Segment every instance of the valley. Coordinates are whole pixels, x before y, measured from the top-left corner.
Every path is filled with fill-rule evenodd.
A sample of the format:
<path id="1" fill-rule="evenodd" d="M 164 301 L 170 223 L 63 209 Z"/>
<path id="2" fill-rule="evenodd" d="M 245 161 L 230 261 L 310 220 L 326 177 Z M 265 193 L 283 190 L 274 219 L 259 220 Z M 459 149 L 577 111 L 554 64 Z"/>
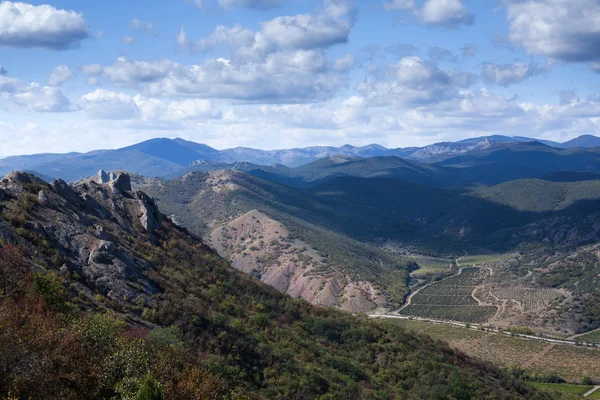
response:
<path id="1" fill-rule="evenodd" d="M 259 165 L 246 162 L 192 161 L 180 176 L 174 168 L 168 178 L 104 171 L 70 184 L 61 180 L 49 184 L 32 174 L 14 173 L 5 177 L 2 210 L 7 240 L 22 237 L 31 249 L 42 246 L 45 269 L 72 268 L 64 278 L 81 308 L 114 312 L 147 329 L 175 324 L 192 338 L 202 331 L 211 352 L 218 352 L 205 326 L 215 330 L 240 328 L 243 323 L 252 331 L 270 332 L 278 322 L 294 318 L 286 312 L 264 315 L 265 308 L 278 309 L 273 300 L 239 300 L 239 294 L 222 297 L 220 290 L 239 292 L 227 283 L 238 279 L 261 298 L 276 296 L 331 315 L 356 315 L 362 325 L 373 323 L 393 335 L 414 332 L 432 337 L 435 343 L 501 369 L 503 374 L 523 380 L 533 390 L 580 390 L 588 386 L 542 386 L 563 382 L 600 381 L 598 339 L 600 300 L 597 281 L 600 274 L 600 188 L 594 174 L 581 180 L 567 181 L 578 174 L 554 174 L 554 181 L 540 179 L 547 171 L 530 172 L 525 162 L 534 150 L 547 158 L 566 157 L 575 168 L 583 162 L 595 171 L 594 149 L 564 150 L 526 142 L 497 143 L 456 154 L 437 154 L 430 164 L 388 156 L 331 155 L 296 167 Z M 222 262 L 236 278 L 191 277 L 168 257 L 178 253 L 177 263 Z M 189 307 L 197 311 L 202 300 L 217 308 L 191 324 L 185 310 L 174 319 L 170 314 L 181 306 L 166 290 L 191 297 Z M 501 155 L 523 163 L 517 168 L 519 180 L 506 175 Z M 266 362 L 252 390 L 272 387 Z M 487 175 L 486 180 L 470 175 L 471 168 L 491 169 L 503 175 Z M 177 141 L 190 159 L 205 148 Z M 205 256 L 195 258 L 193 240 L 199 240 Z M 145 148 L 158 158 L 165 153 L 153 144 Z M 207 288 L 190 287 L 189 279 L 202 279 Z M 322 333 L 331 342 L 332 325 L 326 322 Z M 261 343 L 265 339 L 245 331 L 234 342 L 248 335 Z M 339 335 L 345 337 L 350 325 L 344 323 Z M 172 265 L 162 274 L 156 265 Z M 212 304 L 214 295 L 221 298 L 218 306 Z M 249 364 L 243 373 L 258 368 Z"/>

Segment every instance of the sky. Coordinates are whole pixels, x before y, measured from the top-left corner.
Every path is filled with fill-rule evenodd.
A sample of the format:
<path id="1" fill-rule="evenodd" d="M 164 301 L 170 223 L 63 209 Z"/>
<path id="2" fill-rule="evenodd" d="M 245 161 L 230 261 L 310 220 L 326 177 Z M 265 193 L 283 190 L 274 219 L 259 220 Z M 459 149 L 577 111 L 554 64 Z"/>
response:
<path id="1" fill-rule="evenodd" d="M 329 145 L 377 143 L 389 147 L 407 147 L 495 134 L 565 141 L 583 134 L 600 134 L 600 0 L 140 0 L 116 1 L 47 0 L 27 2 L 0 1 L 0 156 L 34 153 L 84 151 L 122 147 L 155 137 L 181 137 L 220 149 L 239 146 L 269 149 Z"/>

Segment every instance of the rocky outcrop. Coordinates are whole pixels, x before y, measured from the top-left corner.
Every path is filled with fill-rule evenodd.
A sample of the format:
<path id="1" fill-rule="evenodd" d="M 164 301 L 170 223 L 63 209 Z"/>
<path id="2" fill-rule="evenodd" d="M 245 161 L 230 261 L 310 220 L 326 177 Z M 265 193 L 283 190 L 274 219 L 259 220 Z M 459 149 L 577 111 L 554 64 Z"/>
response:
<path id="1" fill-rule="evenodd" d="M 153 233 L 159 226 L 160 213 L 156 204 L 152 198 L 141 191 L 135 191 L 135 197 L 137 198 L 140 211 L 139 219 L 141 224 L 148 233 Z"/>
<path id="2" fill-rule="evenodd" d="M 3 177 L 0 181 L 0 188 L 6 189 L 8 191 L 13 191 L 22 193 L 26 188 L 26 186 L 33 185 L 48 185 L 45 181 L 32 174 L 20 172 L 12 172 Z"/>
<path id="3" fill-rule="evenodd" d="M 79 205 L 83 203 L 83 199 L 74 191 L 68 183 L 61 179 L 57 179 L 52 182 L 51 185 L 52 190 L 58 195 L 73 204 Z"/>
<path id="4" fill-rule="evenodd" d="M 115 178 L 111 180 L 108 184 L 113 190 L 124 191 L 130 191 L 132 190 L 131 183 L 129 175 L 124 173 L 119 173 Z"/>
<path id="5" fill-rule="evenodd" d="M 63 275 L 80 277 L 72 284 L 82 293 L 91 293 L 90 302 L 98 302 L 93 293 L 86 288 L 94 287 L 95 292 L 127 307 L 151 306 L 155 301 L 152 296 L 159 291 L 147 274 L 155 268 L 134 251 L 130 243 L 124 241 L 135 237 L 139 241 L 155 242 L 154 235 L 141 233 L 135 226 L 141 224 L 150 234 L 161 228 L 162 217 L 152 198 L 141 192 L 132 192 L 129 176 L 123 173 L 112 175 L 100 172 L 96 177 L 71 185 L 61 180 L 56 180 L 48 184 L 32 175 L 23 173 L 11 173 L 0 181 L 0 211 L 12 201 L 11 211 L 21 207 L 34 188 L 38 201 L 21 213 L 27 220 L 28 237 L 35 238 L 35 243 L 45 242 L 58 251 L 47 264 L 54 263 Z M 34 245 L 30 247 L 31 255 L 39 251 Z M 37 258 L 42 259 L 47 255 L 41 254 Z"/>

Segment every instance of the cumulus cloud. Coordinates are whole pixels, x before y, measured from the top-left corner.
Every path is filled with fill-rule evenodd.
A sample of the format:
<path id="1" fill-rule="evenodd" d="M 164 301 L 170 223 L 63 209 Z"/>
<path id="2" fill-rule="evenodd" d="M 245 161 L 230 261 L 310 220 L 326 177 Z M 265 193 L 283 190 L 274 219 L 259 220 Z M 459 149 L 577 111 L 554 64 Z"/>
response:
<path id="1" fill-rule="evenodd" d="M 482 71 L 482 75 L 487 82 L 496 84 L 502 86 L 507 87 L 521 82 L 528 78 L 542 74 L 548 71 L 547 69 L 539 67 L 533 63 L 528 64 L 522 63 L 505 64 L 501 65 L 492 63 L 484 63 Z"/>
<path id="2" fill-rule="evenodd" d="M 378 71 L 373 75 L 359 84 L 356 90 L 373 105 L 395 105 L 403 107 L 411 107 L 443 102 L 456 97 L 461 89 L 471 86 L 477 80 L 473 75 L 461 72 L 443 70 L 431 63 L 424 61 L 418 57 L 405 57 L 396 64 L 388 66 L 382 71 Z"/>
<path id="3" fill-rule="evenodd" d="M 124 57 L 118 58 L 114 65 L 104 67 L 97 65 L 85 65 L 81 71 L 90 79 L 107 80 L 119 86 L 137 88 L 152 96 L 169 96 L 207 98 L 220 98 L 251 102 L 264 102 L 287 103 L 320 101 L 332 97 L 348 83 L 347 70 L 352 67 L 352 59 L 346 56 L 330 62 L 322 50 L 291 50 L 272 53 L 260 62 L 242 63 L 235 63 L 223 58 L 215 59 L 205 59 L 201 64 L 191 65 L 182 65 L 169 60 L 161 60 L 150 62 L 132 60 Z"/>
<path id="4" fill-rule="evenodd" d="M 134 39 L 131 37 L 126 36 L 125 38 L 124 36 L 122 40 L 124 44 L 130 45 L 134 43 Z"/>
<path id="5" fill-rule="evenodd" d="M 233 53 L 232 59 L 242 62 L 256 62 L 275 52 L 293 50 L 308 50 L 326 48 L 336 44 L 347 42 L 354 23 L 355 8 L 350 0 L 325 0 L 325 2 L 312 13 L 289 16 L 281 16 L 261 23 L 261 27 L 257 32 L 239 25 L 230 27 L 224 26 L 217 26 L 210 36 L 189 44 L 193 50 L 204 51 L 222 45 L 230 47 Z M 181 44 L 185 44 L 186 40 L 177 40 Z"/>
<path id="6" fill-rule="evenodd" d="M 73 11 L 57 9 L 49 5 L 41 5 L 37 6 L 20 2 L 5 1 L 0 4 L 0 46 L 23 48 L 39 48 L 55 50 L 62 50 L 79 46 L 80 42 L 89 37 L 88 25 L 83 18 L 82 14 Z"/>
<path id="7" fill-rule="evenodd" d="M 65 82 L 73 78 L 74 78 L 74 74 L 67 65 L 60 65 L 55 67 L 50 76 L 48 80 L 49 86 L 61 86 Z"/>
<path id="8" fill-rule="evenodd" d="M 17 79 L 9 78 L 3 75 L 0 75 L 0 93 L 5 93 L 12 92 L 16 91 L 18 86 L 19 86 L 19 82 Z"/>
<path id="9" fill-rule="evenodd" d="M 139 110 L 136 104 L 133 100 L 131 96 L 121 93 L 110 91 L 103 89 L 98 89 L 95 91 L 87 94 L 81 97 L 83 107 L 90 117 L 97 119 L 128 119 L 132 118 L 138 114 Z"/>
<path id="10" fill-rule="evenodd" d="M 218 45 L 225 45 L 230 46 L 236 49 L 242 47 L 249 46 L 253 44 L 255 40 L 255 32 L 240 25 L 236 25 L 232 27 L 227 27 L 222 25 L 218 25 L 209 37 L 200 40 L 193 45 L 193 50 L 200 51 L 206 51 L 211 49 Z M 185 33 L 182 29 L 179 36 L 183 35 L 183 39 L 178 38 L 178 44 L 185 44 Z"/>
<path id="11" fill-rule="evenodd" d="M 31 83 L 31 84 L 13 94 L 11 100 L 17 104 L 32 111 L 41 112 L 65 112 L 76 111 L 78 108 L 71 103 L 69 99 L 65 97 L 60 89 L 56 87 L 42 86 L 36 83 Z"/>
<path id="12" fill-rule="evenodd" d="M 131 21 L 129 25 L 129 29 L 140 31 L 153 36 L 157 35 L 157 32 L 152 22 L 142 21 L 134 17 Z"/>
<path id="13" fill-rule="evenodd" d="M 423 24 L 438 25 L 442 25 L 450 28 L 454 28 L 460 25 L 470 25 L 474 23 L 474 17 L 463 4 L 461 0 L 426 0 L 422 8 L 416 12 L 418 18 Z"/>
<path id="14" fill-rule="evenodd" d="M 334 59 L 333 68 L 335 71 L 344 72 L 351 70 L 354 67 L 356 60 L 354 56 L 350 54 L 346 55 L 335 60 Z"/>
<path id="15" fill-rule="evenodd" d="M 219 0 L 218 2 L 221 7 L 227 10 L 230 10 L 236 8 L 244 8 L 262 10 L 267 10 L 279 7 L 283 4 L 283 0 Z"/>
<path id="16" fill-rule="evenodd" d="M 172 121 L 218 119 L 222 117 L 221 112 L 215 108 L 210 100 L 194 99 L 175 101 L 168 103 L 158 99 L 145 97 L 140 94 L 135 96 L 102 89 L 98 89 L 81 97 L 81 104 L 88 115 L 93 119 L 112 120 L 127 120 L 138 119 L 146 121 Z"/>
<path id="17" fill-rule="evenodd" d="M 600 3 L 596 0 L 532 0 L 527 2 L 519 0 L 505 0 L 507 18 L 510 26 L 509 39 L 512 43 L 524 48 L 529 54 L 537 54 L 561 61 L 571 62 L 595 63 L 600 62 Z"/>

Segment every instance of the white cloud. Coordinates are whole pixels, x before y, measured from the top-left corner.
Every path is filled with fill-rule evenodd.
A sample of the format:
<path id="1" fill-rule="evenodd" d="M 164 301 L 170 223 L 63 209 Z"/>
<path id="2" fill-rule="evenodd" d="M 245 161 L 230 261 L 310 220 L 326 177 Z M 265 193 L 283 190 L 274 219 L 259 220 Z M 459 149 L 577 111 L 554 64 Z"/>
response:
<path id="1" fill-rule="evenodd" d="M 221 119 L 222 113 L 215 108 L 210 100 L 193 99 L 178 101 L 172 101 L 168 103 L 158 99 L 145 97 L 139 94 L 135 96 L 102 89 L 98 89 L 81 97 L 82 106 L 91 118 L 103 120 L 131 120 L 138 119 L 151 122 L 217 119 Z"/>
<path id="2" fill-rule="evenodd" d="M 169 60 L 161 60 L 153 62 L 137 61 L 119 57 L 114 65 L 105 67 L 94 65 L 83 66 L 82 70 L 89 78 L 105 79 L 120 86 L 137 88 L 152 96 L 174 97 L 219 98 L 250 102 L 308 102 L 325 100 L 334 96 L 339 89 L 347 85 L 348 79 L 345 73 L 335 69 L 323 52 L 314 50 L 299 50 L 273 53 L 260 63 L 237 64 L 225 59 L 207 59 L 196 65 L 182 65 Z"/>
<path id="3" fill-rule="evenodd" d="M 37 6 L 20 2 L 5 1 L 0 4 L 0 46 L 27 48 L 40 48 L 58 50 L 66 49 L 78 46 L 82 40 L 89 37 L 88 25 L 83 18 L 82 14 L 67 10 L 59 10 L 49 5 L 41 5 Z"/>
<path id="4" fill-rule="evenodd" d="M 81 97 L 83 107 L 90 117 L 94 119 L 130 119 L 135 117 L 139 113 L 139 109 L 131 96 L 121 93 L 110 91 L 103 89 L 98 89 L 95 91 L 87 94 Z"/>
<path id="5" fill-rule="evenodd" d="M 18 80 L 13 78 L 9 78 L 3 75 L 0 75 L 0 93 L 3 93 L 12 92 L 16 91 L 18 86 L 19 86 L 19 82 Z"/>
<path id="6" fill-rule="evenodd" d="M 526 2 L 521 0 L 505 0 L 507 17 L 510 27 L 509 38 L 511 42 L 524 48 L 528 53 L 542 55 L 550 58 L 567 62 L 600 62 L 600 3 L 596 0 L 531 0 Z"/>
<path id="7" fill-rule="evenodd" d="M 24 88 L 19 90 L 12 95 L 12 101 L 15 103 L 32 111 L 41 112 L 65 112 L 76 111 L 78 108 L 71 103 L 69 99 L 65 97 L 60 89 L 56 87 L 42 86 L 36 83 L 32 83 Z"/>
<path id="8" fill-rule="evenodd" d="M 405 57 L 396 64 L 387 66 L 384 70 L 378 71 L 358 85 L 357 91 L 373 105 L 393 105 L 404 107 L 424 106 L 430 104 L 443 102 L 457 97 L 459 91 L 472 85 L 475 81 L 475 77 L 469 74 L 455 71 L 445 71 L 430 63 L 424 61 L 418 57 Z"/>
<path id="9" fill-rule="evenodd" d="M 350 0 L 326 0 L 314 13 L 282 16 L 261 23 L 261 28 L 256 32 L 240 25 L 230 27 L 219 25 L 208 37 L 191 44 L 193 50 L 202 51 L 209 50 L 221 44 L 230 47 L 233 52 L 232 58 L 241 62 L 253 62 L 264 59 L 268 55 L 277 51 L 294 50 L 308 50 L 326 48 L 336 44 L 346 43 L 353 26 L 355 9 Z"/>
<path id="10" fill-rule="evenodd" d="M 122 43 L 129 45 L 133 44 L 135 40 L 131 37 L 127 36 L 125 37 L 123 37 L 122 41 L 124 42 Z"/>
<path id="11" fill-rule="evenodd" d="M 196 99 L 189 99 L 191 100 L 175 101 L 171 102 L 168 106 L 167 113 L 167 118 L 174 120 L 199 119 L 219 119 L 222 117 L 222 113 L 214 107 L 210 100 Z"/>
<path id="12" fill-rule="evenodd" d="M 219 0 L 218 2 L 221 7 L 227 10 L 230 10 L 236 8 L 243 8 L 263 10 L 267 10 L 281 6 L 283 4 L 283 0 Z"/>
<path id="13" fill-rule="evenodd" d="M 470 13 L 464 5 L 461 0 L 426 0 L 422 9 L 417 11 L 416 13 L 420 21 L 424 24 L 439 25 L 443 25 L 450 28 L 454 28 L 461 24 L 468 25 L 473 24 L 474 20 L 474 16 Z"/>
<path id="14" fill-rule="evenodd" d="M 335 71 L 345 72 L 351 70 L 354 66 L 356 62 L 356 60 L 354 56 L 350 54 L 348 54 L 344 56 L 334 60 L 333 67 Z"/>
<path id="15" fill-rule="evenodd" d="M 244 47 L 252 45 L 255 40 L 255 34 L 252 30 L 244 28 L 240 25 L 236 25 L 232 27 L 228 27 L 220 25 L 219 24 L 208 38 L 202 39 L 193 45 L 193 50 L 200 51 L 206 51 L 211 49 L 220 44 L 230 46 L 234 48 Z M 183 38 L 182 40 L 178 38 L 178 42 L 185 45 L 185 33 L 183 33 Z"/>
<path id="16" fill-rule="evenodd" d="M 138 30 L 150 35 L 157 35 L 157 32 L 152 22 L 142 21 L 134 17 L 131 21 L 129 25 L 129 28 L 133 30 Z"/>
<path id="17" fill-rule="evenodd" d="M 528 78 L 547 72 L 547 69 L 537 67 L 534 63 L 529 64 L 521 63 L 506 64 L 500 65 L 492 63 L 484 63 L 482 70 L 482 75 L 487 82 L 507 87 L 521 82 Z"/>
<path id="18" fill-rule="evenodd" d="M 68 66 L 64 65 L 59 65 L 53 70 L 49 78 L 48 82 L 49 86 L 61 86 L 65 82 L 73 78 L 75 74 L 70 70 Z"/>

